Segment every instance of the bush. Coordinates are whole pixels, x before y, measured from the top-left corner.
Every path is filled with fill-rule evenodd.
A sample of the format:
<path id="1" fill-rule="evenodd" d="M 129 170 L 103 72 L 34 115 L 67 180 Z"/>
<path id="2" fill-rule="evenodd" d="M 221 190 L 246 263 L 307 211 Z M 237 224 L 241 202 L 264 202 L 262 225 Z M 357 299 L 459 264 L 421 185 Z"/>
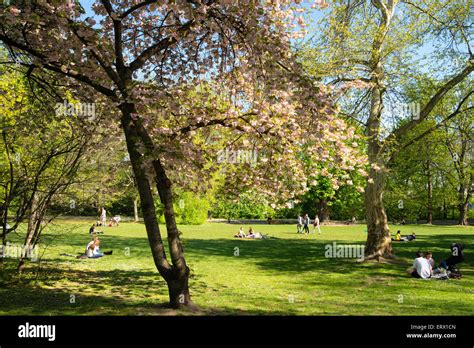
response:
<path id="1" fill-rule="evenodd" d="M 198 196 L 191 192 L 184 192 L 174 195 L 174 203 L 173 205 L 177 224 L 194 225 L 199 225 L 204 223 L 207 219 L 210 205 L 207 199 Z M 165 223 L 164 213 L 164 207 L 159 200 L 156 202 L 157 212 L 160 223 Z"/>
<path id="2" fill-rule="evenodd" d="M 266 201 L 255 198 L 246 193 L 242 193 L 237 200 L 232 201 L 221 197 L 218 198 L 212 209 L 212 215 L 217 218 L 244 219 L 265 219 L 274 215 L 274 210 L 270 207 Z"/>

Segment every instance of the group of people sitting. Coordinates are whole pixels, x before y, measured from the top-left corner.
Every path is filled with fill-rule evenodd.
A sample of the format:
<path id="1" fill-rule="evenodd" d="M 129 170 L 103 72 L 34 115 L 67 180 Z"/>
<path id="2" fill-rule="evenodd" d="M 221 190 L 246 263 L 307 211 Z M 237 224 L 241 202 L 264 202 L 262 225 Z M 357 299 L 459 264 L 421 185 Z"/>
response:
<path id="1" fill-rule="evenodd" d="M 393 241 L 400 242 L 404 242 L 411 241 L 416 239 L 416 235 L 414 232 L 410 235 L 403 237 L 402 238 L 400 230 L 398 230 L 395 237 L 395 238 L 390 239 Z"/>
<path id="2" fill-rule="evenodd" d="M 105 255 L 111 255 L 113 251 L 103 252 L 100 251 L 100 245 L 101 241 L 98 237 L 99 234 L 103 234 L 104 233 L 96 228 L 102 226 L 106 226 L 106 211 L 104 207 L 102 207 L 100 217 L 98 221 L 89 228 L 89 233 L 91 236 L 91 241 L 86 245 L 85 253 L 77 257 L 80 258 L 99 258 Z M 118 226 L 121 219 L 120 216 L 115 216 L 110 219 L 109 227 Z"/>
<path id="3" fill-rule="evenodd" d="M 96 222 L 96 226 L 107 226 L 107 212 L 104 206 L 101 208 L 101 212 L 99 218 L 100 219 Z M 120 220 L 121 222 L 121 217 L 118 215 L 111 217 L 108 226 L 111 227 L 115 226 L 119 226 Z"/>
<path id="4" fill-rule="evenodd" d="M 260 239 L 264 239 L 265 237 L 265 236 L 258 232 L 254 232 L 251 226 L 249 229 L 248 234 L 245 234 L 243 227 L 241 226 L 238 233 L 233 237 L 238 238 L 243 238 Z"/>
<path id="5" fill-rule="evenodd" d="M 435 268 L 435 263 L 432 252 L 429 251 L 424 253 L 418 251 L 412 267 L 407 270 L 408 274 L 415 278 L 428 279 L 433 278 L 437 279 L 460 278 L 461 274 L 457 266 L 460 262 L 464 261 L 464 246 L 459 243 L 452 243 L 451 248 L 451 256 L 441 262 L 438 267 Z"/>

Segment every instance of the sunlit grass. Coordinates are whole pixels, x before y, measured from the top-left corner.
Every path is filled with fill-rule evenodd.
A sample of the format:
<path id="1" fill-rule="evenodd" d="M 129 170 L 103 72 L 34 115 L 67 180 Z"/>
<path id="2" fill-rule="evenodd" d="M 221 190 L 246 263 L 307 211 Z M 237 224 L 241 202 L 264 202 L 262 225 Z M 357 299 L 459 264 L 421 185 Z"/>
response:
<path id="1" fill-rule="evenodd" d="M 366 238 L 365 226 L 323 226 L 321 235 L 299 236 L 294 225 L 255 225 L 254 229 L 272 238 L 264 240 L 240 240 L 233 238 L 240 226 L 221 223 L 208 223 L 200 226 L 180 226 L 184 242 L 186 259 L 191 269 L 190 285 L 193 299 L 200 309 L 196 314 L 301 315 L 472 315 L 474 311 L 474 296 L 473 227 L 397 226 L 391 230 L 401 229 L 403 235 L 415 231 L 418 237 L 415 242 L 393 244 L 398 258 L 395 263 L 359 262 L 353 259 L 325 259 L 325 245 L 329 243 L 363 244 Z M 59 254 L 77 254 L 83 251 L 88 240 L 88 223 L 78 220 L 60 222 L 44 235 L 42 263 L 30 263 L 25 274 L 20 277 L 14 274 L 15 260 L 7 260 L 0 289 L 0 315 L 159 315 L 192 314 L 187 312 L 178 312 L 166 308 L 168 297 L 166 285 L 155 269 L 143 224 L 123 223 L 119 228 L 103 228 L 102 250 L 114 250 L 113 255 L 97 259 L 81 260 Z M 437 262 L 449 255 L 449 246 L 452 241 L 462 241 L 466 246 L 466 262 L 460 266 L 464 277 L 460 280 L 419 280 L 408 277 L 404 272 L 412 261 L 414 252 L 419 249 L 432 251 Z"/>

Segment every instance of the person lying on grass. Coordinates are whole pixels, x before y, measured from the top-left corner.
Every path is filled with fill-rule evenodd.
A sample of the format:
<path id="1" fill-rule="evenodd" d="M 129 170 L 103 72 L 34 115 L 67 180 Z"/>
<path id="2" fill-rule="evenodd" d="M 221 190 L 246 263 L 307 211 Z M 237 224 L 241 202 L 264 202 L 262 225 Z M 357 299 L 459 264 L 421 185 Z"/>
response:
<path id="1" fill-rule="evenodd" d="M 254 233 L 252 228 L 250 227 L 248 235 L 247 234 L 246 238 L 257 239 L 264 239 L 268 237 L 264 236 L 258 232 Z"/>
<path id="2" fill-rule="evenodd" d="M 414 231 L 411 235 L 404 237 L 401 238 L 401 241 L 411 241 L 416 239 L 416 235 Z"/>
<path id="3" fill-rule="evenodd" d="M 392 238 L 392 241 L 396 241 L 401 242 L 411 241 L 416 239 L 416 235 L 414 231 L 412 234 L 405 237 L 401 237 L 401 235 L 400 230 L 398 230 L 396 235 L 395 238 Z"/>

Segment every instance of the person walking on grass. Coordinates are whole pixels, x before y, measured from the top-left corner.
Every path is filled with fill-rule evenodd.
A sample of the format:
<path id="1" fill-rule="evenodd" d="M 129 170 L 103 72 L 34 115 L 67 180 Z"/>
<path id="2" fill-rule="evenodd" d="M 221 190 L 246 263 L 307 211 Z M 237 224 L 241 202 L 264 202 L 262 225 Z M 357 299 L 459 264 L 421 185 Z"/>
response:
<path id="1" fill-rule="evenodd" d="M 298 216 L 297 231 L 297 233 L 302 233 L 303 225 L 303 219 L 300 213 Z"/>
<path id="2" fill-rule="evenodd" d="M 316 215 L 313 223 L 313 229 L 312 233 L 314 234 L 317 227 L 318 230 L 318 234 L 320 235 L 321 234 L 320 223 L 319 217 L 320 216 Z"/>
<path id="3" fill-rule="evenodd" d="M 309 217 L 306 213 L 303 219 L 303 223 L 304 227 L 303 226 L 304 233 L 309 235 L 310 232 L 309 227 L 309 226 L 311 222 Z"/>

